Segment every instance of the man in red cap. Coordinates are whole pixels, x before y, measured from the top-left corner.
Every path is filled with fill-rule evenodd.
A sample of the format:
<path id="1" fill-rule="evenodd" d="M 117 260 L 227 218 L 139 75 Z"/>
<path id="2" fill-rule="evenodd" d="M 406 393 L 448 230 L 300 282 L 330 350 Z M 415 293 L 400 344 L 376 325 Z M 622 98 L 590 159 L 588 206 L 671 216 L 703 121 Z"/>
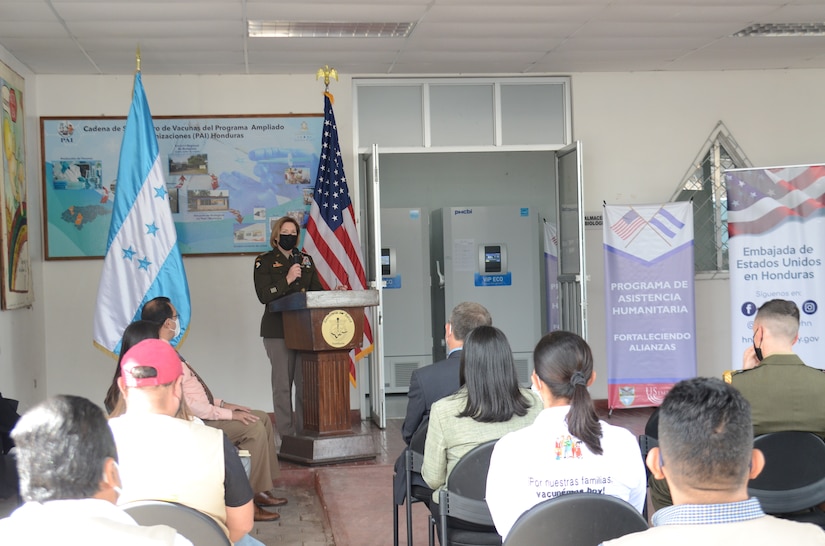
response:
<path id="1" fill-rule="evenodd" d="M 287 505 L 287 499 L 272 495 L 273 480 L 281 475 L 277 457 L 272 422 L 265 412 L 229 402 L 214 395 L 190 363 L 177 353 L 183 364 L 183 396 L 191 414 L 201 419 L 209 426 L 222 430 L 237 448 L 251 452 L 249 480 L 255 494 L 253 500 L 255 504 L 254 521 L 273 521 L 281 518 L 278 513 L 265 510 L 262 506 L 273 507 Z M 148 301 L 142 309 L 141 318 L 159 324 L 159 338 L 169 342 L 177 336 L 179 331 L 179 320 L 174 306 L 169 298 L 161 296 Z"/>
<path id="2" fill-rule="evenodd" d="M 240 460 L 233 445 L 220 430 L 174 417 L 181 406 L 183 373 L 181 360 L 171 345 L 160 339 L 149 339 L 136 344 L 125 354 L 121 364 L 121 376 L 118 381 L 127 409 L 124 415 L 110 420 L 120 458 L 120 470 L 123 487 L 120 503 L 150 499 L 173 501 L 189 506 L 209 515 L 222 526 L 233 543 L 245 538 L 253 526 L 253 493 Z"/>

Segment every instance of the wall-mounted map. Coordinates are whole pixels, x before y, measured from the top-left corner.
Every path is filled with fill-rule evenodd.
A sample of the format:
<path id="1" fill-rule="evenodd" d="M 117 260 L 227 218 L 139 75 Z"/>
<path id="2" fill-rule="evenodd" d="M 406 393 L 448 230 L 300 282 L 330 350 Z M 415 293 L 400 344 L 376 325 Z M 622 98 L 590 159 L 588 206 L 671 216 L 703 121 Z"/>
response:
<path id="1" fill-rule="evenodd" d="M 318 170 L 323 114 L 298 114 L 245 117 L 154 117 L 154 122 L 180 248 L 184 255 L 260 253 L 270 249 L 269 239 L 272 220 L 290 214 L 305 224 L 312 199 L 313 178 Z M 75 118 L 40 117 L 45 209 L 44 223 L 46 259 L 72 259 L 104 257 L 113 202 L 117 191 L 117 169 L 125 117 Z"/>

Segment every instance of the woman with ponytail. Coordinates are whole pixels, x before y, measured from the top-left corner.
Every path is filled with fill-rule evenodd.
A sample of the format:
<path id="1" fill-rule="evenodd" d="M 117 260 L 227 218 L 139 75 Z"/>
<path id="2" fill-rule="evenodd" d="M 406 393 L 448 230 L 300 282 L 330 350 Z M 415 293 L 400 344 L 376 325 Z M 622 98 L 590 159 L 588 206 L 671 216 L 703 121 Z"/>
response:
<path id="1" fill-rule="evenodd" d="M 534 351 L 533 388 L 540 393 L 544 408 L 531 426 L 508 434 L 499 440 L 492 455 L 487 482 L 486 497 L 497 531 L 505 538 L 520 515 L 539 502 L 567 493 L 592 492 L 612 495 L 630 503 L 641 513 L 645 500 L 646 488 L 645 469 L 636 438 L 627 430 L 599 420 L 588 389 L 595 379 L 591 349 L 581 337 L 571 332 L 556 331 L 542 337 Z"/>

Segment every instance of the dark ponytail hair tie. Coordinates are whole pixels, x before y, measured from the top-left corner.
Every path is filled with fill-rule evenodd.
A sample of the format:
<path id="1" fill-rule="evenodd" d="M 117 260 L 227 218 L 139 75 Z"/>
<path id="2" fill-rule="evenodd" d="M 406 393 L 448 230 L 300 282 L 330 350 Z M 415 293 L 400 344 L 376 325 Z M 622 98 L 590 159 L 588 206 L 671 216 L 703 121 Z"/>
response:
<path id="1" fill-rule="evenodd" d="M 572 375 L 569 381 L 571 385 L 575 387 L 580 386 L 587 386 L 587 381 L 584 375 L 581 371 L 575 371 Z"/>

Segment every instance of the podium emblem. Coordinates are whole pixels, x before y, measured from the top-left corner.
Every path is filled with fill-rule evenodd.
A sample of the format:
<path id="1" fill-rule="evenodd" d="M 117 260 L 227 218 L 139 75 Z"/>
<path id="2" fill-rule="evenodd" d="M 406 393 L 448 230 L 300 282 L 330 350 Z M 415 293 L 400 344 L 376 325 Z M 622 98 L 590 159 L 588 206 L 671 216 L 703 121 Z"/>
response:
<path id="1" fill-rule="evenodd" d="M 352 341 L 355 333 L 355 323 L 351 315 L 343 310 L 333 310 L 326 315 L 323 320 L 321 326 L 321 330 L 324 341 L 332 347 L 338 348 L 346 346 Z"/>

